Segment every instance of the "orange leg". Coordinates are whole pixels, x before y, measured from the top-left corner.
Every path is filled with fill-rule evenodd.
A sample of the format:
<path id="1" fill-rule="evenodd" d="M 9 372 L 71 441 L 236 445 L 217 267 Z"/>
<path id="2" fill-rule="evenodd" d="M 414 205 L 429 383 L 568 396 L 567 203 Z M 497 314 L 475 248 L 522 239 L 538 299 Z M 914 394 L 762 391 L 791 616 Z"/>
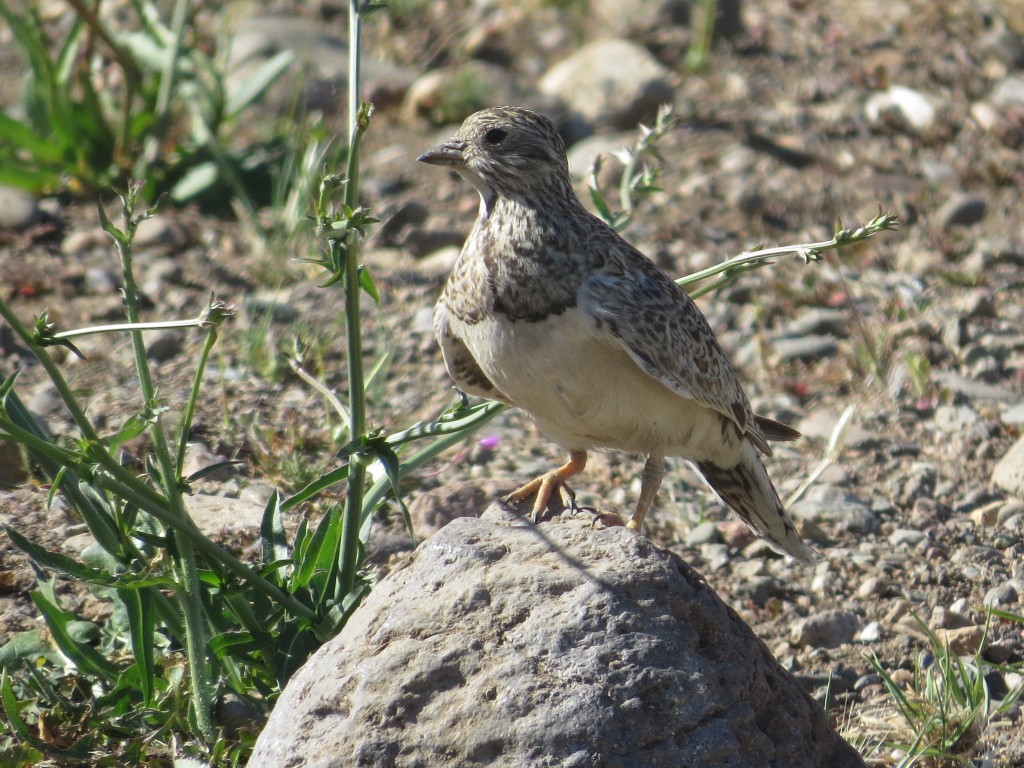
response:
<path id="1" fill-rule="evenodd" d="M 505 497 L 504 502 L 510 504 L 517 504 L 536 494 L 531 516 L 532 521 L 536 523 L 541 515 L 547 507 L 550 499 L 556 488 L 562 493 L 566 506 L 570 506 L 571 494 L 565 486 L 566 481 L 584 470 L 587 460 L 587 451 L 572 451 L 568 462 L 561 467 L 545 474 L 529 482 Z"/>
<path id="2" fill-rule="evenodd" d="M 664 458 L 659 452 L 650 456 L 645 464 L 642 475 L 642 482 L 641 491 L 633 514 L 626 526 L 633 530 L 639 530 L 648 511 L 652 505 L 661 484 L 664 474 Z"/>

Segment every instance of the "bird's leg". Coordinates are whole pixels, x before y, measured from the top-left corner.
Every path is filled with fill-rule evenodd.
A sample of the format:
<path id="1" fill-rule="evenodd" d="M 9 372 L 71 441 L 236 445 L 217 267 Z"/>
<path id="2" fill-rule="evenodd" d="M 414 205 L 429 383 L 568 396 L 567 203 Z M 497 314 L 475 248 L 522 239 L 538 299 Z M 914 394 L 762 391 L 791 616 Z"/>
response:
<path id="1" fill-rule="evenodd" d="M 633 514 L 626 526 L 633 530 L 639 530 L 646 515 L 653 503 L 661 484 L 664 474 L 664 456 L 660 453 L 652 453 L 643 467 L 641 491 Z"/>
<path id="2" fill-rule="evenodd" d="M 504 502 L 510 504 L 517 504 L 536 494 L 536 498 L 533 505 L 531 519 L 536 523 L 547 506 L 552 494 L 556 488 L 568 494 L 568 498 L 572 501 L 572 495 L 565 486 L 565 482 L 571 477 L 583 471 L 586 465 L 587 459 L 586 451 L 571 451 L 569 461 L 561 467 L 531 481 L 505 497 Z M 571 501 L 565 504 L 570 506 Z"/>

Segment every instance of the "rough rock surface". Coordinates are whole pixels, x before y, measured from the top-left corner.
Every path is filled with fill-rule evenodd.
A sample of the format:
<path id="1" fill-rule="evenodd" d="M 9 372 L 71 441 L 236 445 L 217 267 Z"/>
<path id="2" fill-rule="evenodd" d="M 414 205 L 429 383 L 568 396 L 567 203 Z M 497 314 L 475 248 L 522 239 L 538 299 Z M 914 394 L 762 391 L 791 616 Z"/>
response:
<path id="1" fill-rule="evenodd" d="M 565 516 L 536 527 L 494 505 L 480 518 L 457 519 L 425 543 L 381 582 L 340 635 L 323 647 L 291 680 L 258 741 L 248 768 L 293 768 L 297 766 L 688 766 L 741 768 L 759 766 L 860 766 L 863 761 L 832 731 L 825 714 L 739 618 L 689 566 L 641 536 L 620 527 L 599 528 L 585 515 Z"/>

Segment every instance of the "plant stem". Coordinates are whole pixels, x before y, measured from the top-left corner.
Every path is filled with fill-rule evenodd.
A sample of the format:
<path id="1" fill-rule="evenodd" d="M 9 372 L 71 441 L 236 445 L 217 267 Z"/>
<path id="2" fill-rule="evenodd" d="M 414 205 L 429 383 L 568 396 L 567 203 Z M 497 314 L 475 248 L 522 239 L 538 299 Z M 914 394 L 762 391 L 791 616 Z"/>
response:
<path id="1" fill-rule="evenodd" d="M 823 251 L 840 249 L 866 240 L 882 231 L 897 229 L 899 222 L 892 213 L 880 213 L 865 224 L 856 228 L 844 228 L 839 224 L 832 240 L 748 251 L 711 267 L 685 276 L 676 280 L 677 284 L 685 288 L 712 277 L 723 275 L 723 278 L 710 285 L 690 292 L 691 297 L 695 298 L 716 289 L 741 273 L 773 263 L 772 258 L 776 256 L 791 254 L 798 256 L 806 263 L 819 260 Z"/>
<path id="2" fill-rule="evenodd" d="M 125 331 L 140 331 L 163 330 L 185 328 L 202 328 L 208 323 L 202 319 L 190 319 L 188 320 L 122 323 L 86 327 L 52 334 L 49 338 L 53 340 L 63 340 L 92 334 Z"/>
<path id="3" fill-rule="evenodd" d="M 350 439 L 358 440 L 366 430 L 362 340 L 361 336 L 359 264 L 358 257 L 359 235 L 353 230 L 346 239 L 345 282 L 345 299 L 349 404 Z M 359 158 L 359 141 L 368 123 L 369 111 L 360 107 L 361 0 L 349 0 L 349 64 L 348 97 L 349 137 L 344 202 L 350 211 L 358 207 Z M 359 562 L 359 522 L 361 517 L 366 468 L 365 457 L 353 453 L 350 462 L 342 529 L 343 540 L 339 553 L 339 577 L 334 598 L 340 603 L 355 585 Z M 340 243 L 331 240 L 330 248 L 342 247 Z"/>
<path id="4" fill-rule="evenodd" d="M 198 566 L 192 541 L 182 538 L 177 541 L 179 579 L 182 586 L 178 601 L 184 617 L 187 661 L 189 668 L 196 724 L 204 740 L 211 745 L 217 736 L 213 720 L 214 688 L 207 659 L 209 631 L 203 609 Z M 150 424 L 150 435 L 159 468 L 161 484 L 172 515 L 181 522 L 173 528 L 194 526 L 183 503 L 178 469 L 171 455 L 169 442 L 163 426 L 142 332 L 136 328 L 130 332 L 135 360 L 136 372 Z M 126 316 L 130 324 L 139 323 L 139 295 L 133 272 L 132 240 L 139 220 L 135 216 L 136 191 L 130 189 L 123 199 L 125 227 L 124 233 L 112 234 L 121 262 Z"/>
<path id="5" fill-rule="evenodd" d="M 38 346 L 31 331 L 23 324 L 19 318 L 1 298 L 0 301 L 0 316 L 7 322 L 18 337 L 31 349 L 51 380 L 84 439 L 89 443 L 99 445 L 102 441 L 89 419 L 79 405 L 56 363 L 49 354 Z"/>
<path id="6" fill-rule="evenodd" d="M 209 356 L 218 338 L 218 325 L 212 325 L 209 330 L 206 340 L 201 351 L 189 397 L 183 412 L 179 433 L 177 458 L 176 465 L 179 469 L 184 465 L 186 449 L 197 402 Z"/>
<path id="7" fill-rule="evenodd" d="M 131 55 L 115 41 L 109 33 L 97 14 L 82 0 L 65 0 L 74 10 L 77 17 L 83 20 L 94 34 L 105 43 L 123 71 L 131 90 L 135 90 L 142 81 L 142 76 Z"/>
<path id="8" fill-rule="evenodd" d="M 457 428 L 450 431 L 437 430 L 437 438 L 415 452 L 409 457 L 401 462 L 401 472 L 406 474 L 414 471 L 446 450 L 464 441 L 466 437 L 506 408 L 505 404 L 490 402 L 470 419 L 464 420 Z M 364 504 L 366 511 L 364 517 L 369 515 L 377 504 L 384 498 L 391 486 L 391 480 L 385 476 L 377 480 L 367 493 Z M 408 439 L 413 439 L 411 434 Z"/>

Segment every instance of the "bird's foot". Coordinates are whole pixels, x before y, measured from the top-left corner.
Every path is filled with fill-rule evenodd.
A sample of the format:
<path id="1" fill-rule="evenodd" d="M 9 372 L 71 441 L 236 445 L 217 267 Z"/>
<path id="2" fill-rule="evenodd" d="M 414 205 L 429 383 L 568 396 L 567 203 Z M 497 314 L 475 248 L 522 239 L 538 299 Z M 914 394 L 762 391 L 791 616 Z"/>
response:
<path id="1" fill-rule="evenodd" d="M 550 501 L 556 490 L 562 503 L 562 509 L 576 510 L 575 495 L 567 485 L 566 480 L 582 471 L 585 466 L 587 457 L 584 451 L 574 451 L 566 464 L 531 481 L 505 497 L 503 503 L 511 505 L 517 505 L 533 496 L 531 519 L 535 524 L 547 509 Z"/>
<path id="2" fill-rule="evenodd" d="M 556 493 L 561 504 L 561 511 L 567 510 L 576 512 L 579 508 L 575 500 L 575 494 L 562 478 L 553 471 L 533 480 L 513 492 L 502 499 L 504 504 L 516 506 L 529 499 L 534 498 L 529 519 L 536 524 L 549 508 L 552 499 Z"/>

